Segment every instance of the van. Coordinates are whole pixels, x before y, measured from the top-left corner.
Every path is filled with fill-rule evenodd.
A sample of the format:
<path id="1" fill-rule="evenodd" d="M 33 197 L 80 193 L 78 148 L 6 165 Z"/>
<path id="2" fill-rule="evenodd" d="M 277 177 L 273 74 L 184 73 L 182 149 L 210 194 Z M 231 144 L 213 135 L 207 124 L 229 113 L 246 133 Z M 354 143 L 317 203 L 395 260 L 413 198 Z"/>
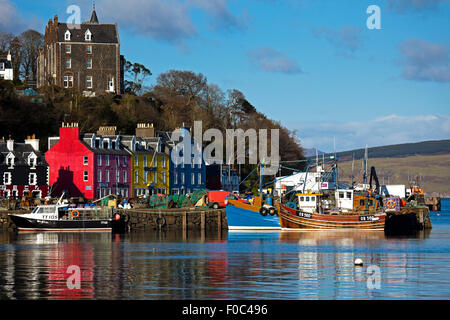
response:
<path id="1" fill-rule="evenodd" d="M 239 199 L 236 195 L 231 193 L 228 191 L 209 191 L 208 194 L 208 206 L 215 209 L 222 208 L 226 207 L 226 198 L 234 200 L 245 203 L 248 203 L 248 201 L 241 199 Z"/>

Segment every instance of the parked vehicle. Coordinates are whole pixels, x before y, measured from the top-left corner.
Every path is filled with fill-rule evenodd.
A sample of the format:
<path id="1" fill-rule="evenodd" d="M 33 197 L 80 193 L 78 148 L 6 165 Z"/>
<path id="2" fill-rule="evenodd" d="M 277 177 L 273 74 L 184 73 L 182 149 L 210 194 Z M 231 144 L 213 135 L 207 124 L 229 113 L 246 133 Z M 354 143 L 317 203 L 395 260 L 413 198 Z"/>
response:
<path id="1" fill-rule="evenodd" d="M 221 208 L 225 208 L 227 204 L 227 200 L 233 200 L 244 203 L 248 203 L 248 201 L 246 200 L 241 199 L 234 194 L 229 192 L 230 191 L 225 191 L 219 190 L 221 191 L 209 191 L 208 194 L 208 206 L 215 209 Z"/>

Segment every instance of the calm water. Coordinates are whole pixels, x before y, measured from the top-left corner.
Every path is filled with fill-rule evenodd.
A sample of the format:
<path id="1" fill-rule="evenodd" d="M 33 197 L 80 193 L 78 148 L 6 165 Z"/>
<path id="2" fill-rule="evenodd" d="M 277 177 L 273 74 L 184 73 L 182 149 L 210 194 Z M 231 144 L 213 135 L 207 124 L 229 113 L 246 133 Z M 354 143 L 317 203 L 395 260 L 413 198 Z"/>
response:
<path id="1" fill-rule="evenodd" d="M 443 212 L 431 212 L 433 229 L 428 233 L 423 232 L 414 237 L 386 238 L 383 232 L 324 232 L 218 233 L 210 232 L 204 236 L 194 233 L 182 234 L 163 232 L 131 233 L 127 235 L 95 234 L 26 234 L 0 233 L 0 299 L 284 299 L 450 299 L 450 198 L 442 201 Z M 81 268 L 81 289 L 69 289 L 66 282 L 70 275 L 66 269 L 73 264 Z M 365 262 L 363 267 L 354 266 L 355 258 L 360 258 Z"/>

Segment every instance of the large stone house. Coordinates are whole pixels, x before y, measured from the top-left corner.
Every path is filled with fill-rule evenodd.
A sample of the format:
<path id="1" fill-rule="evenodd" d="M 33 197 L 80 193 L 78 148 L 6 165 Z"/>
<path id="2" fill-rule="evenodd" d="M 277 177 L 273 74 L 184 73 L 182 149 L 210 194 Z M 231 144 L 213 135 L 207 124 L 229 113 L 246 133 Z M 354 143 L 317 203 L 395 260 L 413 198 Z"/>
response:
<path id="1" fill-rule="evenodd" d="M 124 83 L 124 58 L 120 53 L 120 38 L 117 24 L 100 24 L 94 8 L 90 21 L 80 24 L 78 29 L 73 25 L 59 22 L 56 15 L 53 20 L 50 19 L 45 29 L 44 46 L 40 51 L 37 60 L 37 88 L 52 84 L 54 84 L 63 88 L 75 90 L 87 96 L 96 96 L 108 93 L 114 93 L 119 94 L 123 93 Z"/>

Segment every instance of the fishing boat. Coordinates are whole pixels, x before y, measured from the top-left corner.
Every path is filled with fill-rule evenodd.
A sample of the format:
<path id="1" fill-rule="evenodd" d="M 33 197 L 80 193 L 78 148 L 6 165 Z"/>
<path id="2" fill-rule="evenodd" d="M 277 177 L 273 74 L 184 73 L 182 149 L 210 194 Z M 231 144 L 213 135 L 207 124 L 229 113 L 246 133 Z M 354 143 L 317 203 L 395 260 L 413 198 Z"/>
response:
<path id="1" fill-rule="evenodd" d="M 260 176 L 260 195 L 252 199 L 247 203 L 242 202 L 228 198 L 226 200 L 226 211 L 228 230 L 281 230 L 280 221 L 276 209 L 272 204 L 272 197 L 267 197 L 264 199 L 262 192 L 262 174 L 264 162 L 261 162 L 241 183 L 241 184 L 259 167 L 261 167 Z"/>
<path id="2" fill-rule="evenodd" d="M 10 214 L 9 216 L 16 226 L 18 231 L 39 232 L 43 232 L 47 231 L 54 232 L 86 232 L 91 231 L 110 232 L 115 231 L 119 232 L 125 229 L 126 221 L 126 217 L 114 212 L 112 208 L 92 206 L 77 207 L 73 207 L 66 203 L 59 202 L 53 205 L 45 205 L 37 206 L 30 214 Z"/>
<path id="3" fill-rule="evenodd" d="M 226 207 L 226 211 L 228 227 L 229 230 L 281 230 L 280 220 L 276 211 L 274 210 L 268 210 L 264 207 L 256 205 L 243 203 L 235 200 L 228 200 Z"/>
<path id="4" fill-rule="evenodd" d="M 338 190 L 333 194 L 337 196 L 334 201 L 330 199 L 332 194 L 315 193 L 307 194 L 297 194 L 298 198 L 298 206 L 294 208 L 281 203 L 277 203 L 281 227 L 284 230 L 319 229 L 355 229 L 378 230 L 384 230 L 386 214 L 383 212 L 380 198 L 365 196 L 354 194 L 354 190 L 349 189 L 347 190 Z M 333 204 L 332 208 L 329 204 Z"/>

